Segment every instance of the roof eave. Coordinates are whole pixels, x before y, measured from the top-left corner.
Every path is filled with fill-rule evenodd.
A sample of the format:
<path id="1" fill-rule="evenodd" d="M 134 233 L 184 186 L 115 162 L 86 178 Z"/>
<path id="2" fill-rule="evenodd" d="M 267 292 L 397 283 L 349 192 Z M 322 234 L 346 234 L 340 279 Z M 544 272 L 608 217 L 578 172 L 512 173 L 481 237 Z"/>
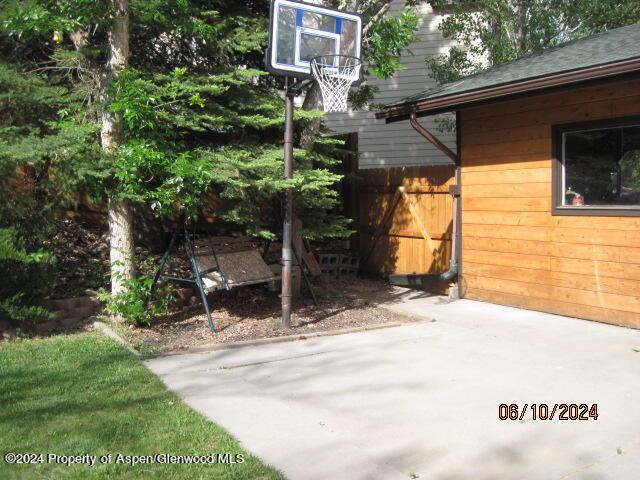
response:
<path id="1" fill-rule="evenodd" d="M 412 114 L 423 116 L 453 111 L 469 105 L 519 94 L 543 90 L 555 87 L 620 75 L 640 70 L 640 57 L 618 62 L 600 65 L 547 76 L 524 80 L 519 82 L 509 83 L 458 94 L 454 94 L 433 99 L 393 106 L 376 113 L 376 119 L 384 119 L 389 123 L 406 119 Z"/>

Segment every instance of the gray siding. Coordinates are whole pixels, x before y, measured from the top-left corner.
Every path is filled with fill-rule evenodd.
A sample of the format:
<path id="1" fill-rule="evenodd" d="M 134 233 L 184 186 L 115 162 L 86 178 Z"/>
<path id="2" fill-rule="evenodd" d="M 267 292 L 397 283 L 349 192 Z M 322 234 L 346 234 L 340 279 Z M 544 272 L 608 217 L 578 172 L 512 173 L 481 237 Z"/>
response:
<path id="1" fill-rule="evenodd" d="M 383 121 L 375 119 L 375 112 L 351 112 L 326 115 L 325 125 L 337 133 L 350 133 L 357 132 L 360 156 L 359 164 L 361 168 L 449 164 L 450 160 L 444 156 L 421 136 L 413 130 L 408 121 L 387 124 Z M 402 57 L 402 62 L 406 69 L 398 73 L 390 80 L 367 79 L 368 83 L 380 88 L 373 102 L 380 104 L 390 103 L 433 86 L 435 82 L 429 77 L 425 59 L 447 51 L 449 42 L 441 37 L 438 26 L 443 17 L 434 13 L 431 7 L 426 1 L 419 6 L 422 19 L 422 25 L 417 35 L 418 39 Z M 439 138 L 451 148 L 455 150 L 455 135 L 438 134 Z M 392 3 L 389 14 L 393 15 L 401 11 L 405 2 L 401 0 L 397 0 Z M 432 118 L 422 118 L 421 122 L 428 128 L 437 133 L 437 129 Z"/>

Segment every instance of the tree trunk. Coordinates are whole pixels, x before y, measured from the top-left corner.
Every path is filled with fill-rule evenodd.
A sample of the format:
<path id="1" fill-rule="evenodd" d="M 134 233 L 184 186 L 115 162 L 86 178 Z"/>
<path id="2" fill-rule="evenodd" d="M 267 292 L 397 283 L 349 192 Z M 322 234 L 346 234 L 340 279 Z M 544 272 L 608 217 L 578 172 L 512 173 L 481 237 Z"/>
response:
<path id="1" fill-rule="evenodd" d="M 498 38 L 502 36 L 502 24 L 501 20 L 497 17 L 497 13 L 495 17 L 490 22 L 492 34 L 494 38 Z M 494 66 L 499 63 L 500 63 L 493 46 L 491 46 L 489 50 L 489 58 L 490 66 Z"/>
<path id="2" fill-rule="evenodd" d="M 304 128 L 301 134 L 300 143 L 300 147 L 309 151 L 313 146 L 315 136 L 319 133 L 321 125 L 321 119 L 317 119 L 309 122 Z M 318 109 L 322 108 L 322 97 L 319 85 L 314 81 L 308 92 L 303 103 L 303 109 L 307 110 Z"/>
<path id="3" fill-rule="evenodd" d="M 520 57 L 527 53 L 528 53 L 528 11 L 527 0 L 520 0 L 518 5 L 517 36 L 516 42 L 517 50 L 517 56 Z"/>
<path id="4" fill-rule="evenodd" d="M 133 261 L 133 257 L 135 253 L 134 247 L 133 228 L 133 211 L 129 201 L 110 198 L 108 209 L 110 244 L 111 284 L 112 294 L 117 294 L 126 290 L 125 281 L 135 277 L 135 266 Z"/>
<path id="5" fill-rule="evenodd" d="M 113 25 L 109 35 L 109 43 L 110 53 L 102 83 L 103 89 L 103 104 L 101 138 L 102 147 L 107 155 L 112 155 L 122 143 L 124 136 L 122 120 L 118 115 L 108 109 L 108 86 L 126 66 L 129 58 L 129 11 L 128 0 L 112 0 L 114 11 Z M 118 294 L 126 289 L 125 282 L 135 276 L 134 256 L 135 252 L 133 236 L 133 212 L 129 202 L 115 197 L 109 199 L 108 209 L 110 244 L 111 278 L 112 294 Z"/>

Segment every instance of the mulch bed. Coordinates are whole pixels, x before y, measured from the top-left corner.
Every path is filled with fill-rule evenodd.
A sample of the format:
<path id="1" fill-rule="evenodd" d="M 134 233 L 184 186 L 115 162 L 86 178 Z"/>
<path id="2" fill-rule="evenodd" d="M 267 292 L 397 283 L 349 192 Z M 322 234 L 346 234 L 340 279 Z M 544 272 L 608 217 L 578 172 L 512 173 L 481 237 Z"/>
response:
<path id="1" fill-rule="evenodd" d="M 124 335 L 134 344 L 142 345 L 156 353 L 181 351 L 201 346 L 291 335 L 302 335 L 310 333 L 382 324 L 401 323 L 412 321 L 410 317 L 399 315 L 377 305 L 382 301 L 392 298 L 392 292 L 389 286 L 380 281 L 348 278 L 334 280 L 318 288 L 319 305 L 315 307 L 308 295 L 295 299 L 291 329 L 282 328 L 280 299 L 277 294 L 260 287 L 241 288 L 209 298 L 217 331 L 214 335 L 209 329 L 206 318 L 199 305 L 190 307 L 184 311 L 158 319 L 154 325 L 144 328 L 129 328 Z"/>
<path id="2" fill-rule="evenodd" d="M 87 289 L 96 290 L 109 287 L 109 252 L 108 233 L 106 227 L 98 225 L 92 225 L 68 219 L 58 221 L 56 234 L 45 244 L 45 249 L 53 253 L 57 257 L 53 298 L 65 298 L 85 295 Z"/>

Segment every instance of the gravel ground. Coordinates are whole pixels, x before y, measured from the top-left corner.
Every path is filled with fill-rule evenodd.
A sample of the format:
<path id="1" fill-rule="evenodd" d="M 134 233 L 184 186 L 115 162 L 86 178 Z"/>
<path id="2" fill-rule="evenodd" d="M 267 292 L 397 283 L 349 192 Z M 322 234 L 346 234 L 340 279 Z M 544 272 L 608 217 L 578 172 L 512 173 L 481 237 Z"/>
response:
<path id="1" fill-rule="evenodd" d="M 319 304 L 316 308 L 307 296 L 294 300 L 294 307 L 291 329 L 284 329 L 281 324 L 280 298 L 276 294 L 259 287 L 239 289 L 225 293 L 216 298 L 210 298 L 210 304 L 217 331 L 214 335 L 209 329 L 206 318 L 199 305 L 182 312 L 158 319 L 157 323 L 147 328 L 130 328 L 124 333 L 128 340 L 142 349 L 156 353 L 181 351 L 200 346 L 290 335 L 294 335 L 338 329 L 412 321 L 409 317 L 404 317 L 376 305 L 380 301 L 391 298 L 391 289 L 381 281 L 354 279 L 332 279 L 330 284 L 318 288 Z"/>

